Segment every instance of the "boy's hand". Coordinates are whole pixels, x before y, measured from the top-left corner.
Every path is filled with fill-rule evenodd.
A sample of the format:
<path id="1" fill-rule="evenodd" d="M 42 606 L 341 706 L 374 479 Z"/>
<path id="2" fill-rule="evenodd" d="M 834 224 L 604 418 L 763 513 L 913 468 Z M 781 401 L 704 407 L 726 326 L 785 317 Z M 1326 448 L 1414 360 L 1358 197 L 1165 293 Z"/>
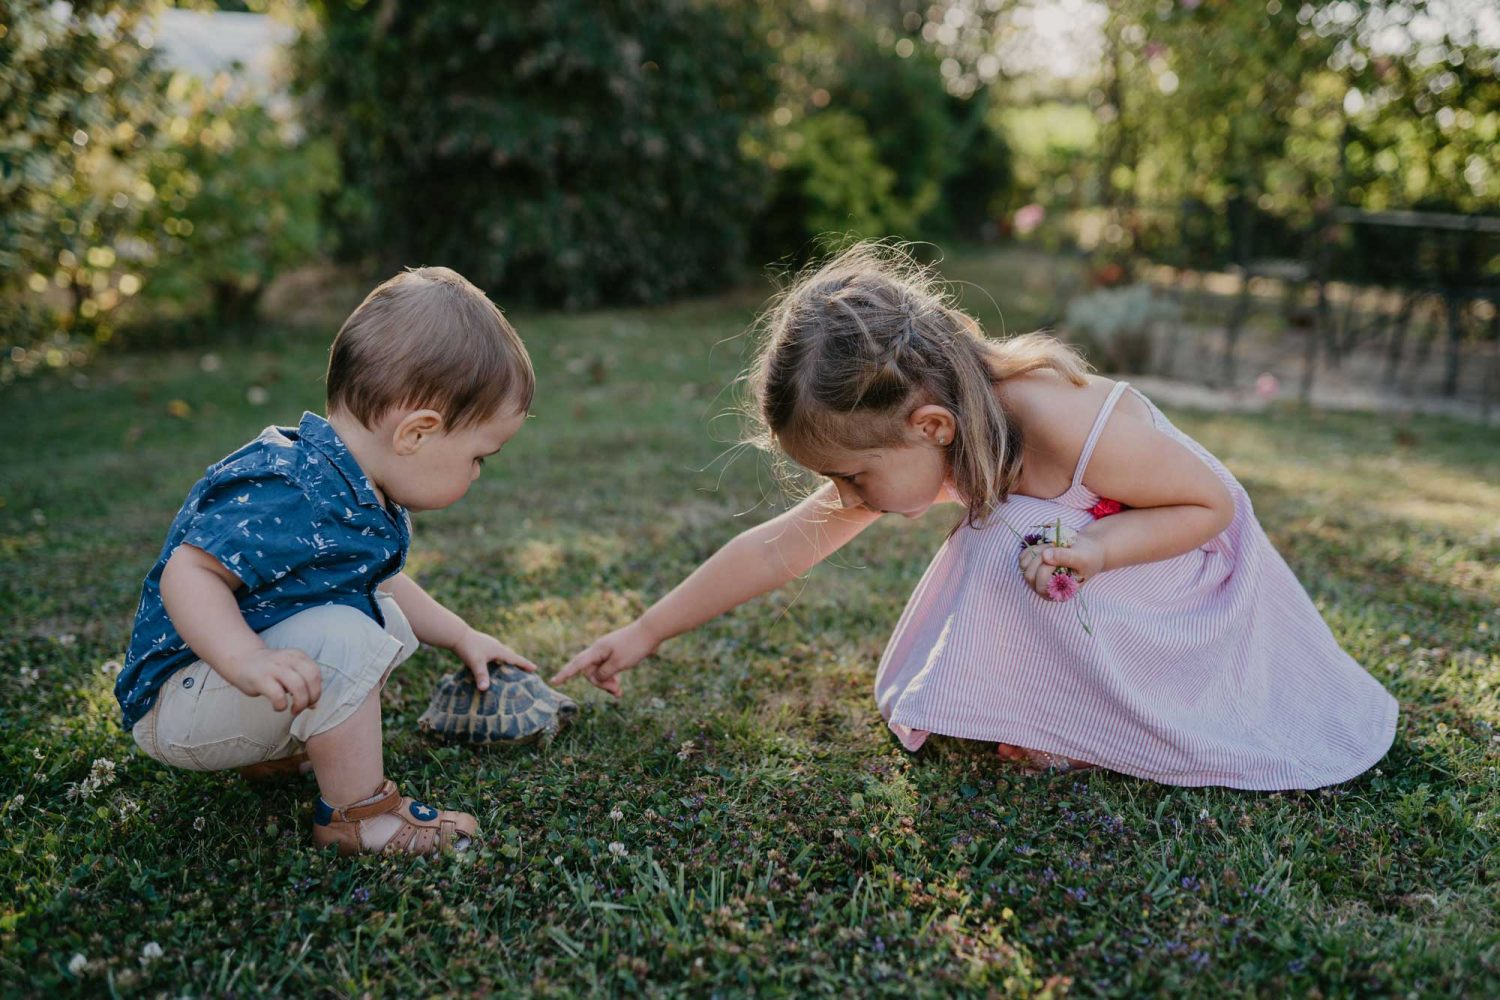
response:
<path id="1" fill-rule="evenodd" d="M 317 663 L 301 650 L 263 647 L 239 658 L 213 667 L 236 688 L 248 696 L 263 696 L 269 699 L 276 710 L 281 712 L 290 706 L 293 717 L 308 708 L 315 707 L 321 694 L 321 671 Z"/>
<path id="2" fill-rule="evenodd" d="M 538 669 L 534 663 L 494 637 L 468 627 L 463 636 L 451 647 L 470 670 L 475 679 L 477 688 L 482 691 L 490 687 L 488 664 L 497 661 L 513 664 L 529 672 L 534 672 Z"/>
<path id="3" fill-rule="evenodd" d="M 621 685 L 617 675 L 635 666 L 644 658 L 654 653 L 660 643 L 636 622 L 606 635 L 578 654 L 548 682 L 554 685 L 561 684 L 582 672 L 594 685 L 616 697 L 621 695 Z"/>

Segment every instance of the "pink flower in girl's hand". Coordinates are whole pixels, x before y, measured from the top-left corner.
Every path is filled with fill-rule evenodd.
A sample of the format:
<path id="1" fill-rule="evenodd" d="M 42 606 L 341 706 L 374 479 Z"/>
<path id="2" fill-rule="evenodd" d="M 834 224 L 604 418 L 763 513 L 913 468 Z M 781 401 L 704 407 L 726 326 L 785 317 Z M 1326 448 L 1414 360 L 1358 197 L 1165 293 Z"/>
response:
<path id="1" fill-rule="evenodd" d="M 1057 602 L 1065 602 L 1072 599 L 1079 592 L 1080 586 L 1076 577 L 1066 570 L 1054 571 L 1047 584 L 1047 591 L 1050 599 Z"/>
<path id="2" fill-rule="evenodd" d="M 1087 608 L 1080 594 L 1082 581 L 1075 570 L 1069 567 L 1055 566 L 1042 586 L 1039 572 L 1034 585 L 1026 575 L 1028 570 L 1036 571 L 1040 569 L 1035 562 L 1028 559 L 1026 553 L 1031 552 L 1039 556 L 1044 547 L 1063 549 L 1072 548 L 1079 535 L 1077 530 L 1064 526 L 1060 518 L 1051 523 L 1032 525 L 1023 533 L 1006 524 L 1021 543 L 1022 551 L 1020 567 L 1028 588 L 1037 587 L 1034 592 L 1053 602 L 1063 603 L 1077 598 L 1076 612 L 1080 624 L 1086 633 L 1092 636 L 1093 632 L 1086 618 Z M 1118 509 L 1109 512 L 1115 513 L 1124 506 L 1114 501 L 1107 501 Z"/>

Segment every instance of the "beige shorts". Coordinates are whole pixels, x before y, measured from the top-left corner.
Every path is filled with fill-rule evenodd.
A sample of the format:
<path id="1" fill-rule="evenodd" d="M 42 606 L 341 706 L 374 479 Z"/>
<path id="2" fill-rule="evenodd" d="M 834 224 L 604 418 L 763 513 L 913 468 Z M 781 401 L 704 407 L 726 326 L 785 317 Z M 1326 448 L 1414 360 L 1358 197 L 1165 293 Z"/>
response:
<path id="1" fill-rule="evenodd" d="M 395 600 L 382 593 L 376 596 L 386 621 L 385 628 L 353 607 L 329 605 L 302 611 L 259 634 L 270 648 L 300 649 L 321 667 L 322 687 L 317 705 L 292 717 L 289 710 L 276 711 L 268 697 L 244 695 L 201 659 L 171 675 L 162 686 L 151 709 L 133 728 L 134 741 L 148 756 L 171 766 L 203 771 L 233 768 L 291 756 L 302 751 L 307 740 L 344 722 L 375 692 L 382 688 L 391 670 L 417 650 L 418 642 Z"/>

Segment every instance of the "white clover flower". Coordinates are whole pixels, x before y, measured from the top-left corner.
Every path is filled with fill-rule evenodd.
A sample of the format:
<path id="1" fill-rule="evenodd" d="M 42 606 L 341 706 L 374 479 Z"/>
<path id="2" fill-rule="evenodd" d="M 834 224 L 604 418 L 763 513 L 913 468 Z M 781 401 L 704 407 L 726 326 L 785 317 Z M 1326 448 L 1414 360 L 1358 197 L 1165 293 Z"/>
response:
<path id="1" fill-rule="evenodd" d="M 696 749 L 694 741 L 688 740 L 682 743 L 676 755 L 679 760 L 687 760 Z"/>
<path id="2" fill-rule="evenodd" d="M 193 822 L 193 829 L 196 831 L 202 831 L 206 825 L 206 820 L 202 815 L 198 815 Z"/>
<path id="3" fill-rule="evenodd" d="M 147 965 L 163 956 L 163 949 L 157 942 L 151 941 L 144 945 L 141 952 L 140 962 L 143 966 Z"/>
<path id="4" fill-rule="evenodd" d="M 1208 808 L 1204 808 L 1199 811 L 1198 818 L 1200 821 L 1204 821 L 1210 818 L 1210 814 Z"/>
<path id="5" fill-rule="evenodd" d="M 113 783 L 115 779 L 115 764 L 110 758 L 98 758 L 93 761 L 89 775 L 81 782 L 70 784 L 65 794 L 68 799 L 86 801 L 99 791 Z"/>
<path id="6" fill-rule="evenodd" d="M 623 820 L 624 816 L 623 812 L 619 806 L 615 806 L 608 815 L 611 820 L 617 822 Z"/>
<path id="7" fill-rule="evenodd" d="M 67 967 L 69 972 L 75 976 L 81 976 L 87 968 L 88 960 L 82 953 L 75 953 L 70 960 Z"/>
<path id="8" fill-rule="evenodd" d="M 616 858 L 623 858 L 628 856 L 629 852 L 623 843 L 617 841 L 609 843 L 608 850 L 611 855 Z"/>
<path id="9" fill-rule="evenodd" d="M 140 812 L 140 805 L 133 799 L 126 797 L 119 802 L 118 808 L 122 819 L 128 819 Z"/>
<path id="10" fill-rule="evenodd" d="M 559 855 L 552 858 L 552 863 L 554 866 L 561 867 L 564 862 L 563 856 Z"/>

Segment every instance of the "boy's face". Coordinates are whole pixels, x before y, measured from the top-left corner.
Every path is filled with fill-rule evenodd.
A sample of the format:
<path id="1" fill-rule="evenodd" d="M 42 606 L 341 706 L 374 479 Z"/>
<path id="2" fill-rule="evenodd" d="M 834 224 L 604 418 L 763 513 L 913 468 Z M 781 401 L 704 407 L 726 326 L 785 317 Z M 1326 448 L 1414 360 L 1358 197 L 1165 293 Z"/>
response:
<path id="1" fill-rule="evenodd" d="M 378 484 L 388 498 L 411 510 L 419 511 L 446 508 L 462 498 L 479 475 L 486 458 L 498 452 L 521 428 L 528 414 L 507 405 L 482 422 L 451 433 L 443 429 L 441 416 L 430 410 L 413 411 L 399 418 L 389 430 L 389 451 L 381 465 Z"/>

